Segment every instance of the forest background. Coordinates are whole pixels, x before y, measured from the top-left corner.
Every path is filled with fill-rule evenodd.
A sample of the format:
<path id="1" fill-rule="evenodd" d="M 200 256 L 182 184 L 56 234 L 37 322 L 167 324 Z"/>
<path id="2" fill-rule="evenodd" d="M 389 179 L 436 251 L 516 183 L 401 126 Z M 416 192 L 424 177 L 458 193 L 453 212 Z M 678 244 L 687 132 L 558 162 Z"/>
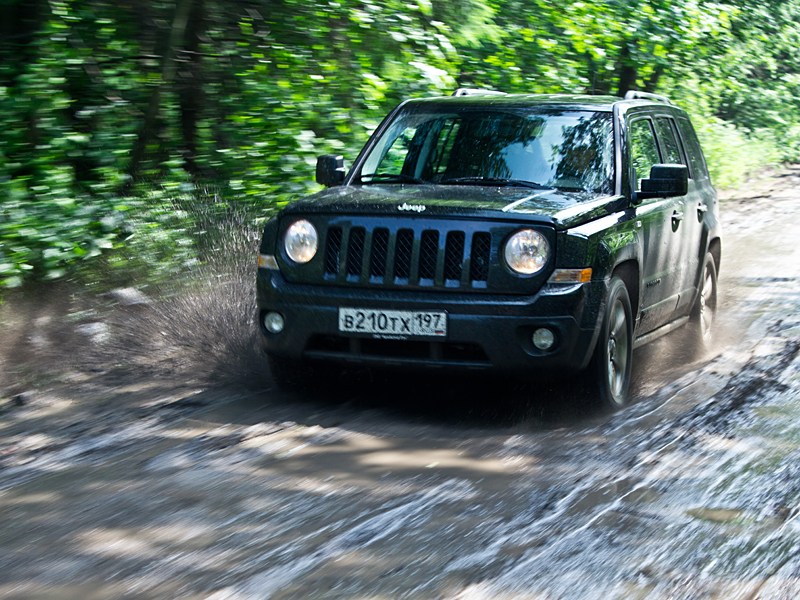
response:
<path id="1" fill-rule="evenodd" d="M 693 116 L 717 187 L 734 187 L 768 167 L 800 158 L 800 0 L 707 2 L 702 0 L 583 1 L 549 0 L 0 0 L 0 290 L 62 277 L 101 289 L 130 282 L 161 283 L 225 251 L 219 233 L 235 228 L 252 233 L 279 205 L 319 187 L 312 180 L 316 155 L 334 152 L 351 160 L 384 115 L 404 98 L 448 94 L 458 87 L 486 87 L 510 92 L 619 94 L 635 89 L 666 94 Z"/>

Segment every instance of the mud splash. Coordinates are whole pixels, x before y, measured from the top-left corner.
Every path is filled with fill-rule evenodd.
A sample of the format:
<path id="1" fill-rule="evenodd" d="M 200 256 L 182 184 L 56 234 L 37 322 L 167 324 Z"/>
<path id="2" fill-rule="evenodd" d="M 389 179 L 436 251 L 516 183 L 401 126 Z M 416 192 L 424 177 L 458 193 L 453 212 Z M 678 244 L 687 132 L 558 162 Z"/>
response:
<path id="1" fill-rule="evenodd" d="M 237 384 L 253 389 L 267 385 L 266 365 L 257 346 L 254 289 L 257 241 L 260 234 L 240 216 L 217 224 L 212 247 L 207 249 L 208 262 L 188 269 L 184 277 L 156 287 L 118 289 L 106 294 L 94 295 L 68 282 L 38 285 L 21 293 L 10 293 L 0 308 L 0 322 L 3 326 L 5 342 L 0 349 L 0 394 L 9 397 L 29 387 L 55 380 L 70 370 L 95 376 L 104 375 L 126 382 L 139 377 L 179 377 L 212 385 Z"/>

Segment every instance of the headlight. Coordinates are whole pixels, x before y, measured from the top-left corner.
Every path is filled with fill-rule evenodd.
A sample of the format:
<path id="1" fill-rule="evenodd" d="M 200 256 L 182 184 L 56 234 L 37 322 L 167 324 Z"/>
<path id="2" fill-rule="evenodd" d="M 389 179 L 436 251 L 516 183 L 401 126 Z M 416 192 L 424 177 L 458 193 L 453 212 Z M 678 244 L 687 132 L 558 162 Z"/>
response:
<path id="1" fill-rule="evenodd" d="M 549 245 L 545 237 L 537 231 L 530 229 L 525 229 L 517 232 L 509 238 L 505 245 L 504 256 L 507 264 L 516 273 L 529 275 L 540 271 L 546 264 L 550 254 Z"/>
<path id="2" fill-rule="evenodd" d="M 284 239 L 284 247 L 286 252 L 290 259 L 297 263 L 303 264 L 308 262 L 315 256 L 318 246 L 318 235 L 314 226 L 308 220 L 299 220 L 290 225 L 286 231 Z"/>

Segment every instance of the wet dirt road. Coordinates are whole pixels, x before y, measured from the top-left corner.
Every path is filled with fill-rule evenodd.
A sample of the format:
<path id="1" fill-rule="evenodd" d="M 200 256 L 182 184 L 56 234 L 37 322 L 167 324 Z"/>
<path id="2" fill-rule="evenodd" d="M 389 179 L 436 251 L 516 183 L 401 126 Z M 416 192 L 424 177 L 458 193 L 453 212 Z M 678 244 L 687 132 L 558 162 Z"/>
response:
<path id="1" fill-rule="evenodd" d="M 725 229 L 721 278 L 721 339 L 717 353 L 689 365 L 681 363 L 681 331 L 636 352 L 636 403 L 616 415 L 600 415 L 560 385 L 515 387 L 494 382 L 403 382 L 368 386 L 349 396 L 302 398 L 244 386 L 199 384 L 197 377 L 144 377 L 123 382 L 76 371 L 43 382 L 22 407 L 5 404 L 0 421 L 0 596 L 10 598 L 196 597 L 201 598 L 800 598 L 800 181 L 797 170 L 723 204 Z"/>

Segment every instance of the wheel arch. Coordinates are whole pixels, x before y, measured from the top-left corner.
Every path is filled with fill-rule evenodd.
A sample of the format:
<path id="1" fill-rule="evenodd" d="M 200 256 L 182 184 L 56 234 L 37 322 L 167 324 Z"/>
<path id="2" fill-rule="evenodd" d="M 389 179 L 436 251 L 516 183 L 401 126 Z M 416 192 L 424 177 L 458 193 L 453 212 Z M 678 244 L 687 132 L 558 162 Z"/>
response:
<path id="1" fill-rule="evenodd" d="M 721 240 L 718 236 L 710 241 L 708 251 L 713 256 L 718 278 L 721 266 Z"/>
<path id="2" fill-rule="evenodd" d="M 617 264 L 612 271 L 612 277 L 619 277 L 625 285 L 630 299 L 632 315 L 635 321 L 639 311 L 640 295 L 640 284 L 641 280 L 639 263 L 634 259 L 628 259 Z"/>
<path id="3" fill-rule="evenodd" d="M 614 277 L 618 277 L 624 284 L 630 301 L 634 330 L 638 314 L 640 298 L 640 268 L 638 260 L 634 258 L 627 258 L 617 263 L 604 278 L 603 294 L 600 300 L 599 299 L 593 338 L 587 348 L 587 353 L 581 368 L 585 368 L 596 351 L 603 315 L 603 308 L 606 304 L 609 285 Z"/>

